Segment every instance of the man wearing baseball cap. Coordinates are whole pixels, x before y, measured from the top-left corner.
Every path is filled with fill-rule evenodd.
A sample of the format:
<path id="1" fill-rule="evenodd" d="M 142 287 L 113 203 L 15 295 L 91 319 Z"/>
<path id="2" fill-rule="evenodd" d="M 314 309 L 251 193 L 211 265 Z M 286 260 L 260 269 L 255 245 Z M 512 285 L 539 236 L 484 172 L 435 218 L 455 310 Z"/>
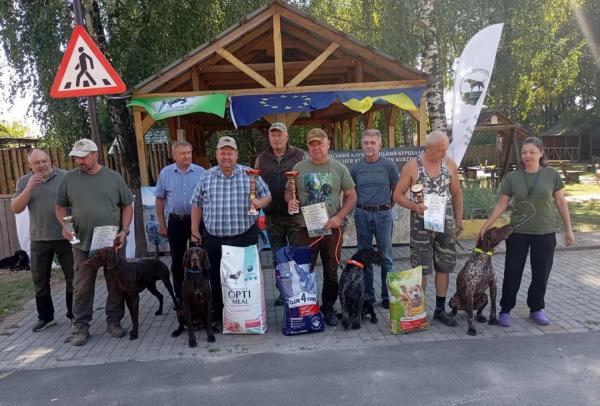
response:
<path id="1" fill-rule="evenodd" d="M 353 208 L 357 199 L 354 182 L 347 168 L 340 162 L 329 157 L 330 142 L 326 132 L 319 128 L 312 128 L 307 135 L 307 141 L 309 158 L 302 161 L 295 165 L 293 170 L 298 171 L 299 175 L 295 183 L 297 188 L 297 200 L 293 200 L 289 185 L 285 193 L 290 211 L 298 210 L 302 206 L 307 206 L 325 202 L 328 217 L 320 236 L 310 236 L 303 218 L 296 245 L 310 246 L 312 251 L 311 268 L 314 269 L 319 254 L 323 265 L 322 310 L 326 324 L 330 326 L 336 326 L 338 321 L 333 308 L 338 296 L 338 281 L 337 270 L 340 260 L 345 218 Z"/>
<path id="2" fill-rule="evenodd" d="M 85 260 L 90 256 L 90 246 L 95 227 L 104 226 L 117 226 L 119 230 L 115 239 L 115 246 L 119 251 L 119 255 L 125 256 L 124 246 L 133 214 L 133 196 L 120 174 L 99 164 L 97 144 L 88 139 L 80 139 L 74 144 L 70 154 L 78 167 L 68 172 L 60 184 L 56 200 L 55 211 L 56 217 L 63 227 L 62 234 L 69 241 L 73 236 L 64 219 L 70 213 L 73 218 L 74 230 L 80 242 L 73 245 L 74 270 L 74 302 L 73 306 L 74 320 L 74 334 L 72 338 L 73 345 L 81 346 L 86 344 L 90 336 L 89 327 L 92 319 L 96 276 L 98 269 L 86 264 Z M 120 338 L 127 334 L 120 324 L 124 314 L 124 299 L 111 273 L 105 273 L 108 294 L 106 306 L 107 330 L 113 337 Z"/>
<path id="3" fill-rule="evenodd" d="M 305 158 L 306 153 L 301 149 L 291 146 L 288 142 L 289 138 L 286 125 L 280 122 L 275 122 L 270 126 L 268 135 L 269 147 L 258 156 L 255 163 L 255 168 L 262 170 L 262 177 L 269 187 L 272 198 L 271 204 L 263 209 L 266 215 L 267 228 L 269 235 L 269 241 L 273 255 L 274 270 L 276 266 L 276 259 L 275 252 L 280 248 L 294 242 L 301 225 L 299 215 L 289 215 L 288 205 L 285 200 L 284 193 L 287 181 L 285 173 L 292 170 L 293 166 Z M 276 299 L 275 305 L 284 305 L 281 296 Z"/>
<path id="4" fill-rule="evenodd" d="M 191 241 L 196 242 L 201 242 L 207 252 L 211 266 L 210 271 L 213 313 L 212 318 L 214 326 L 221 321 L 223 304 L 220 277 L 221 249 L 223 245 L 243 247 L 257 244 L 258 238 L 257 215 L 252 215 L 248 213 L 251 206 L 258 210 L 267 206 L 271 201 L 271 196 L 267 185 L 259 176 L 256 180 L 256 198 L 250 201 L 250 177 L 246 171 L 252 168 L 237 164 L 238 153 L 236 141 L 232 137 L 224 136 L 219 139 L 216 149 L 216 157 L 218 165 L 206 171 L 204 175 L 197 185 L 191 201 L 192 205 L 191 218 Z M 200 222 L 204 222 L 205 229 L 200 236 Z"/>

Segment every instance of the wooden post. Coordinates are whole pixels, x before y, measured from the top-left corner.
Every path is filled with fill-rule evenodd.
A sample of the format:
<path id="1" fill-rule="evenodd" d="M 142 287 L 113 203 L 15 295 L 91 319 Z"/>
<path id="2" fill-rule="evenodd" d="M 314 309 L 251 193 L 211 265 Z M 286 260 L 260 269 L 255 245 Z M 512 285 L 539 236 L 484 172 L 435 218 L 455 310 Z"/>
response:
<path id="1" fill-rule="evenodd" d="M 134 110 L 134 123 L 136 138 L 136 142 L 138 153 L 139 160 L 140 176 L 141 186 L 149 186 L 148 167 L 146 155 L 144 135 L 142 125 L 142 116 L 140 111 Z"/>
<path id="2" fill-rule="evenodd" d="M 374 117 L 374 113 L 373 111 L 369 111 L 364 115 L 365 125 L 365 129 L 370 129 L 373 127 Z"/>
<path id="3" fill-rule="evenodd" d="M 388 142 L 388 148 L 392 148 L 395 147 L 395 126 L 399 111 L 398 107 L 392 106 L 386 109 L 387 132 Z"/>
<path id="4" fill-rule="evenodd" d="M 351 149 L 356 149 L 357 133 L 357 119 L 358 118 L 354 117 L 350 120 L 350 131 L 351 145 Z"/>
<path id="5" fill-rule="evenodd" d="M 284 74 L 282 54 L 283 54 L 283 50 L 281 38 L 281 28 L 280 15 L 276 13 L 273 16 L 273 34 L 274 48 L 275 70 L 275 77 L 276 87 L 284 87 Z"/>
<path id="6" fill-rule="evenodd" d="M 341 133 L 341 124 L 340 122 L 336 122 L 334 126 L 334 147 L 335 149 L 339 149 L 340 142 L 340 138 L 339 134 Z"/>

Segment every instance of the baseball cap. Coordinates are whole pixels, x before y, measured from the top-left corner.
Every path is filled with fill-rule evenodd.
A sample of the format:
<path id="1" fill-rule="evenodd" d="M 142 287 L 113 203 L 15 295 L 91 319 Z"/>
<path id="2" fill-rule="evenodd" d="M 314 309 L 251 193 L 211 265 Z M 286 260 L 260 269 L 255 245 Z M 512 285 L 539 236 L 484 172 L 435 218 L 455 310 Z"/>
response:
<path id="1" fill-rule="evenodd" d="M 276 122 L 272 124 L 271 125 L 269 128 L 269 132 L 271 132 L 273 130 L 278 130 L 282 132 L 286 132 L 288 131 L 286 126 L 284 123 L 280 122 Z"/>
<path id="2" fill-rule="evenodd" d="M 83 138 L 75 142 L 72 149 L 69 154 L 69 156 L 79 157 L 83 157 L 87 156 L 91 152 L 97 152 L 98 148 L 96 144 L 90 139 Z"/>
<path id="3" fill-rule="evenodd" d="M 327 133 L 323 130 L 319 128 L 313 128 L 308 132 L 307 137 L 307 144 L 314 140 L 318 140 L 320 141 L 328 138 Z"/>
<path id="4" fill-rule="evenodd" d="M 219 139 L 216 149 L 220 149 L 224 147 L 229 147 L 234 149 L 237 150 L 237 145 L 235 139 L 229 136 L 224 136 L 220 138 Z"/>

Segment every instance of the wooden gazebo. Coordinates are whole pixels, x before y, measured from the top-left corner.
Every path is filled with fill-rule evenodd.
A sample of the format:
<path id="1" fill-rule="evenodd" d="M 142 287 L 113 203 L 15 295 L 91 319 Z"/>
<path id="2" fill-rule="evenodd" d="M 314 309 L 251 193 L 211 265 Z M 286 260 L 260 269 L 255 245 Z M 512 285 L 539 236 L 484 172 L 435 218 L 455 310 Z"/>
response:
<path id="1" fill-rule="evenodd" d="M 423 88 L 426 83 L 426 75 L 359 41 L 323 23 L 309 17 L 293 7 L 278 0 L 274 0 L 267 5 L 248 16 L 242 21 L 226 30 L 213 39 L 144 81 L 132 89 L 132 98 L 196 96 L 223 92 L 230 96 L 246 95 L 289 94 L 330 91 L 372 91 L 399 88 Z M 394 147 L 394 128 L 399 109 L 393 105 L 376 104 L 363 115 L 335 101 L 326 108 L 308 113 L 291 112 L 265 116 L 248 127 L 267 129 L 269 122 L 282 121 L 289 125 L 312 125 L 324 127 L 331 136 L 342 135 L 337 145 L 356 145 L 357 119 L 363 116 L 367 127 L 372 126 L 374 110 L 384 109 L 387 127 L 387 146 Z M 167 119 L 171 139 L 183 136 L 195 145 L 196 158 L 207 155 L 206 142 L 215 131 L 234 129 L 234 125 L 230 119 L 204 113 L 196 113 Z M 144 145 L 144 134 L 154 125 L 154 120 L 141 107 L 134 107 L 134 119 L 142 185 L 149 185 L 147 158 Z M 419 141 L 423 142 L 426 131 L 426 104 L 422 95 L 415 110 L 410 112 L 419 124 Z"/>

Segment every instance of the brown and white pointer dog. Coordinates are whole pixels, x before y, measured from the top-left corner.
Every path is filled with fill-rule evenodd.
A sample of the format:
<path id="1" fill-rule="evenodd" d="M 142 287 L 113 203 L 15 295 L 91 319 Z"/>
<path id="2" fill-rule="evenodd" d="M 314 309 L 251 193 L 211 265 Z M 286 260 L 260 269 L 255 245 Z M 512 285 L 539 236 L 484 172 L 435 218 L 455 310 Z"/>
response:
<path id="1" fill-rule="evenodd" d="M 182 284 L 182 306 L 178 314 L 179 327 L 171 333 L 172 338 L 180 335 L 187 326 L 188 332 L 188 344 L 190 348 L 197 347 L 197 342 L 194 331 L 195 328 L 205 327 L 207 334 L 207 341 L 211 343 L 215 341 L 215 337 L 212 324 L 212 297 L 209 272 L 211 266 L 208 255 L 204 249 L 198 246 L 190 246 L 185 252 L 183 260 L 183 264 L 185 271 L 184 280 Z"/>
<path id="2" fill-rule="evenodd" d="M 158 315 L 162 314 L 163 306 L 163 295 L 156 289 L 156 281 L 161 280 L 165 286 L 174 303 L 175 308 L 178 309 L 179 305 L 175 297 L 173 288 L 169 278 L 170 274 L 169 269 L 164 263 L 157 259 L 149 258 L 145 258 L 134 261 L 127 261 L 119 256 L 116 249 L 112 247 L 99 249 L 95 255 L 85 261 L 92 264 L 96 267 L 104 266 L 105 278 L 107 273 L 112 273 L 117 283 L 117 288 L 121 291 L 131 317 L 132 323 L 132 328 L 130 334 L 130 340 L 134 340 L 138 338 L 139 320 L 139 304 L 140 298 L 139 294 L 146 288 L 159 300 L 159 307 L 155 314 Z"/>
<path id="3" fill-rule="evenodd" d="M 451 298 L 449 305 L 452 310 L 451 316 L 455 316 L 458 310 L 463 310 L 467 313 L 468 327 L 467 334 L 474 336 L 478 333 L 473 324 L 473 309 L 477 310 L 477 321 L 482 323 L 497 324 L 496 311 L 496 277 L 492 265 L 492 256 L 494 248 L 511 234 L 513 230 L 509 224 L 499 228 L 493 227 L 487 230 L 483 238 L 479 238 L 474 252 L 457 275 L 456 283 L 457 287 L 455 295 Z M 491 305 L 489 321 L 481 313 L 488 303 L 488 297 L 486 293 L 489 287 Z"/>

